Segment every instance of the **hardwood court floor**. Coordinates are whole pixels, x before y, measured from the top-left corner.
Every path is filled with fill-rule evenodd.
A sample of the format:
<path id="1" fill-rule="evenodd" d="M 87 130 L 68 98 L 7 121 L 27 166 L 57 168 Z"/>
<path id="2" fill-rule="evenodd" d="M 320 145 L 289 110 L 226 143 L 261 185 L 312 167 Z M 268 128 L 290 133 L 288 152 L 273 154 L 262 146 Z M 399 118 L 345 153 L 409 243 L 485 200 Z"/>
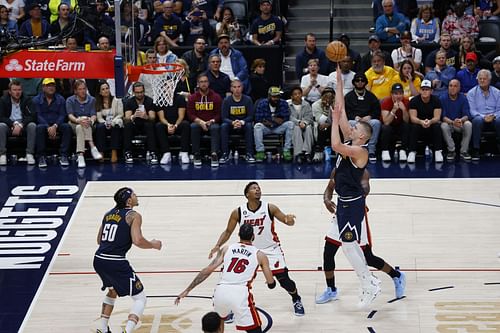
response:
<path id="1" fill-rule="evenodd" d="M 367 201 L 375 253 L 407 273 L 407 298 L 389 303 L 394 297 L 393 283 L 385 273 L 376 272 L 382 281 L 382 293 L 368 311 L 356 310 L 358 281 L 342 253 L 338 253 L 336 282 L 340 292 L 340 300 L 317 306 L 313 300 L 324 288 L 323 272 L 316 270 L 322 263 L 323 238 L 329 226 L 329 215 L 321 202 L 326 180 L 260 180 L 264 200 L 277 204 L 284 212 L 297 214 L 296 226 L 289 227 L 279 223 L 276 228 L 293 278 L 303 299 L 306 315 L 300 318 L 293 315 L 291 300 L 283 289 L 267 290 L 261 272 L 257 276 L 253 291 L 257 306 L 272 318 L 271 332 L 401 332 L 414 333 L 445 332 L 500 332 L 500 271 L 497 256 L 499 251 L 500 179 L 373 179 L 372 192 Z M 178 307 L 173 305 L 174 297 L 188 285 L 198 270 L 208 264 L 207 254 L 224 228 L 232 209 L 244 202 L 243 189 L 247 181 L 208 181 L 128 182 L 139 195 L 140 205 L 137 210 L 143 214 L 143 232 L 147 238 L 159 238 L 165 243 L 162 251 L 133 249 L 128 257 L 142 280 L 149 298 L 142 325 L 136 332 L 200 332 L 200 317 L 212 307 L 208 298 L 185 298 Z M 93 332 L 103 296 L 98 277 L 93 273 L 92 260 L 96 245 L 96 233 L 103 213 L 112 206 L 112 195 L 124 182 L 89 182 L 52 270 L 34 307 L 24 332 Z M 111 323 L 112 332 L 121 332 L 119 327 L 126 318 L 132 300 L 125 298 L 117 301 Z M 215 273 L 192 292 L 192 296 L 211 296 L 219 274 Z M 235 332 L 234 326 L 226 324 L 226 332 Z M 266 316 L 260 315 L 266 327 Z"/>

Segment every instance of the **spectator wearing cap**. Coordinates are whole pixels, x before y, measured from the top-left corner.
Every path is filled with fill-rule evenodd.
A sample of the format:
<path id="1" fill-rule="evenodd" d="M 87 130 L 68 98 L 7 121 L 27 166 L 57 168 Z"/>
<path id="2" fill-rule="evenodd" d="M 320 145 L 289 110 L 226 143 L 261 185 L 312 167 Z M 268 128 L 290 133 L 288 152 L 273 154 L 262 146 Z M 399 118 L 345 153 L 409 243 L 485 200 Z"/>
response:
<path id="1" fill-rule="evenodd" d="M 19 36 L 29 37 L 33 37 L 37 39 L 44 39 L 48 38 L 50 25 L 42 16 L 41 9 L 41 5 L 37 3 L 32 3 L 29 8 L 29 12 L 30 18 L 22 23 L 19 32 Z"/>
<path id="2" fill-rule="evenodd" d="M 231 46 L 230 39 L 228 35 L 223 34 L 218 36 L 217 41 L 217 48 L 211 51 L 210 55 L 217 54 L 220 56 L 221 62 L 220 71 L 229 76 L 230 81 L 237 79 L 243 84 L 244 94 L 249 96 L 251 89 L 247 63 L 242 53 Z"/>
<path id="3" fill-rule="evenodd" d="M 353 64 L 352 65 L 352 70 L 356 72 L 360 72 L 361 57 L 359 53 L 351 48 L 350 47 L 350 37 L 346 34 L 344 33 L 340 34 L 340 35 L 337 40 L 341 42 L 346 46 L 347 50 L 347 54 L 351 59 Z M 329 70 L 328 72 L 330 73 L 336 70 L 337 66 L 336 62 L 329 61 Z"/>
<path id="4" fill-rule="evenodd" d="M 426 4 L 420 7 L 417 18 L 412 21 L 410 31 L 413 37 L 413 41 L 420 44 L 431 43 L 438 43 L 440 34 L 440 23 L 438 18 L 434 17 L 433 9 L 431 4 Z"/>
<path id="5" fill-rule="evenodd" d="M 376 148 L 379 136 L 380 128 L 381 124 L 379 119 L 381 111 L 379 99 L 370 91 L 366 89 L 368 82 L 367 77 L 362 73 L 356 73 L 353 80 L 354 89 L 345 95 L 345 108 L 348 120 L 351 125 L 352 126 L 361 120 L 368 122 L 372 127 L 372 135 L 368 143 L 369 160 L 372 162 L 376 162 Z"/>
<path id="6" fill-rule="evenodd" d="M 447 32 L 442 32 L 440 38 L 439 42 L 440 44 L 440 48 L 433 51 L 428 54 L 425 60 L 425 71 L 426 73 L 434 69 L 436 65 L 435 58 L 436 60 L 436 53 L 440 51 L 444 51 L 446 56 L 445 62 L 449 66 L 453 66 L 458 67 L 457 63 L 458 61 L 457 56 L 457 52 L 451 48 L 451 37 Z"/>
<path id="7" fill-rule="evenodd" d="M 478 84 L 477 77 L 479 70 L 477 66 L 478 61 L 476 53 L 472 52 L 468 52 L 465 57 L 466 63 L 466 67 L 458 71 L 455 77 L 460 81 L 461 89 L 460 91 L 465 94 L 471 89 Z"/>
<path id="8" fill-rule="evenodd" d="M 34 109 L 31 104 L 31 98 L 27 98 L 23 95 L 22 84 L 14 78 L 9 84 L 8 94 L 0 98 L 0 165 L 6 165 L 7 161 L 6 154 L 7 150 L 6 147 L 8 136 L 17 137 L 25 137 L 27 141 L 26 152 L 26 159 L 29 166 L 35 164 L 35 159 L 36 119 L 36 114 Z"/>
<path id="9" fill-rule="evenodd" d="M 361 57 L 360 67 L 359 71 L 365 73 L 371 66 L 371 62 L 373 54 L 377 51 L 382 52 L 386 61 L 386 66 L 394 67 L 392 59 L 389 53 L 385 51 L 380 48 L 381 43 L 379 38 L 375 33 L 369 37 L 368 41 L 368 45 L 369 51 Z"/>
<path id="10" fill-rule="evenodd" d="M 188 14 L 185 20 L 182 24 L 182 34 L 184 39 L 182 43 L 178 42 L 178 44 L 187 45 L 192 45 L 198 38 L 202 38 L 205 40 L 211 40 L 213 35 L 213 30 L 205 13 L 197 7 L 194 7 Z"/>
<path id="11" fill-rule="evenodd" d="M 411 44 L 412 34 L 408 31 L 404 31 L 401 35 L 400 39 L 401 43 L 401 47 L 397 48 L 392 51 L 391 56 L 394 66 L 393 66 L 398 72 L 401 64 L 404 60 L 409 60 L 413 62 L 414 67 L 419 71 L 422 60 L 422 51 L 418 48 L 412 47 Z"/>
<path id="12" fill-rule="evenodd" d="M 323 90 L 328 84 L 328 76 L 323 75 L 318 73 L 319 69 L 319 63 L 317 59 L 310 59 L 308 62 L 308 70 L 309 74 L 304 75 L 301 79 L 301 83 L 300 84 L 304 98 L 311 104 L 319 99 Z"/>
<path id="13" fill-rule="evenodd" d="M 433 145 L 435 160 L 436 163 L 442 163 L 444 159 L 442 153 L 442 137 L 440 125 L 441 113 L 441 103 L 438 97 L 432 94 L 432 83 L 428 80 L 423 80 L 421 86 L 421 94 L 412 98 L 409 105 L 410 123 L 410 127 L 409 152 L 407 160 L 408 163 L 415 163 L 418 139 L 423 140 L 426 145 Z"/>
<path id="14" fill-rule="evenodd" d="M 305 46 L 303 50 L 296 55 L 295 64 L 296 76 L 299 81 L 302 77 L 302 76 L 308 73 L 308 61 L 312 59 L 317 59 L 319 62 L 319 73 L 324 75 L 328 75 L 328 68 L 329 64 L 324 51 L 316 47 L 316 35 L 313 33 L 307 33 L 304 39 Z"/>
<path id="15" fill-rule="evenodd" d="M 369 90 L 380 100 L 390 95 L 391 88 L 393 84 L 397 82 L 399 74 L 394 68 L 385 65 L 385 58 L 381 52 L 375 52 L 372 58 L 372 65 L 370 69 L 365 72 L 368 82 L 367 89 Z"/>
<path id="16" fill-rule="evenodd" d="M 208 61 L 208 70 L 205 72 L 209 80 L 210 84 L 210 89 L 216 92 L 220 96 L 222 100 L 231 93 L 230 90 L 230 80 L 229 76 L 221 71 L 221 57 L 218 53 L 214 53 L 209 56 Z"/>
<path id="17" fill-rule="evenodd" d="M 290 111 L 287 102 L 283 99 L 280 98 L 281 94 L 280 88 L 275 86 L 271 86 L 268 91 L 268 98 L 259 100 L 256 105 L 255 114 L 254 137 L 256 149 L 256 162 L 262 162 L 265 157 L 265 148 L 263 140 L 265 136 L 272 134 L 284 135 L 285 137 L 283 155 L 284 160 L 288 162 L 292 160 L 292 156 L 291 152 L 292 146 L 292 136 L 294 124 L 290 119 Z"/>
<path id="18" fill-rule="evenodd" d="M 36 151 L 38 159 L 38 166 L 41 168 L 47 168 L 46 153 L 46 145 L 47 139 L 55 142 L 58 135 L 61 137 L 60 156 L 60 161 L 61 166 L 69 166 L 68 154 L 72 136 L 72 130 L 70 126 L 67 122 L 66 103 L 63 97 L 56 93 L 56 81 L 52 78 L 45 78 L 42 82 L 42 92 L 33 98 L 33 103 L 34 111 L 37 115 L 36 142 Z"/>
<path id="19" fill-rule="evenodd" d="M 354 88 L 353 84 L 353 80 L 355 72 L 351 70 L 352 66 L 352 60 L 348 55 L 344 59 L 339 62 L 343 84 L 343 92 L 344 96 Z M 336 91 L 337 82 L 336 71 L 333 71 L 328 77 L 328 82 L 327 86 L 331 88 Z"/>
<path id="20" fill-rule="evenodd" d="M 250 27 L 250 33 L 252 37 L 252 43 L 258 46 L 268 46 L 278 44 L 281 42 L 283 31 L 283 23 L 281 19 L 271 14 L 272 8 L 272 2 L 269 0 L 260 0 L 260 10 L 261 14 L 253 21 Z"/>
<path id="21" fill-rule="evenodd" d="M 329 144 L 331 136 L 331 126 L 332 122 L 331 115 L 331 109 L 334 105 L 335 99 L 335 92 L 332 88 L 328 87 L 322 91 L 321 99 L 312 104 L 312 109 L 314 120 L 314 134 L 316 141 L 314 151 L 313 162 L 319 162 L 324 159 L 323 152 L 325 147 L 329 147 L 332 145 Z"/>
<path id="22" fill-rule="evenodd" d="M 498 89 L 500 89 L 500 56 L 496 56 L 493 60 L 492 65 L 493 63 L 493 70 L 491 71 L 492 77 L 491 81 L 491 85 L 497 88 Z"/>
<path id="23" fill-rule="evenodd" d="M 443 51 L 437 51 L 435 61 L 436 64 L 433 70 L 429 71 L 425 76 L 425 79 L 430 81 L 432 84 L 433 94 L 438 96 L 442 94 L 446 94 L 448 89 L 448 85 L 451 79 L 455 78 L 456 74 L 455 68 L 446 64 L 446 53 Z"/>
<path id="24" fill-rule="evenodd" d="M 410 127 L 409 106 L 409 99 L 404 96 L 404 92 L 402 84 L 398 83 L 394 83 L 391 89 L 391 96 L 384 98 L 381 103 L 381 117 L 382 123 L 381 130 L 380 143 L 382 151 L 381 157 L 383 162 L 390 162 L 391 158 L 391 151 L 396 149 L 395 144 L 397 140 L 401 140 L 401 145 L 399 153 L 399 162 L 406 162 L 407 158 L 407 153 L 409 142 Z"/>
<path id="25" fill-rule="evenodd" d="M 447 161 L 454 161 L 456 156 L 455 147 L 455 142 L 452 133 L 459 133 L 462 137 L 460 148 L 460 157 L 465 160 L 470 160 L 471 156 L 468 151 L 472 133 L 472 124 L 470 120 L 470 109 L 467 99 L 461 91 L 460 85 L 460 81 L 456 79 L 452 79 L 449 84 L 447 94 L 440 96 L 440 100 L 442 107 L 442 117 L 441 128 L 447 147 Z"/>
<path id="26" fill-rule="evenodd" d="M 480 157 L 479 152 L 481 140 L 481 137 L 483 129 L 494 130 L 496 134 L 497 145 L 500 149 L 500 90 L 499 90 L 491 85 L 491 72 L 485 69 L 483 69 L 478 72 L 477 79 L 479 84 L 467 92 L 467 99 L 469 103 L 473 126 L 472 131 L 472 160 L 479 160 Z"/>
<path id="27" fill-rule="evenodd" d="M 297 163 L 301 164 L 305 162 L 312 163 L 312 152 L 314 141 L 313 131 L 314 123 L 313 113 L 310 104 L 302 99 L 302 91 L 301 87 L 294 87 L 291 91 L 291 100 L 289 101 L 290 119 L 293 123 L 293 135 L 292 139 L 294 150 L 294 158 Z"/>
<path id="28" fill-rule="evenodd" d="M 462 1 L 457 1 L 452 8 L 452 12 L 446 16 L 443 22 L 442 27 L 442 31 L 449 33 L 454 43 L 459 43 L 464 36 L 469 35 L 475 38 L 479 35 L 479 30 L 477 22 L 475 18 L 465 12 L 466 4 Z"/>
<path id="29" fill-rule="evenodd" d="M 394 12 L 394 0 L 383 0 L 382 3 L 384 14 L 379 16 L 376 21 L 376 33 L 382 42 L 391 43 L 398 43 L 400 34 L 406 29 L 406 24 L 407 24 L 405 16 L 402 14 Z"/>

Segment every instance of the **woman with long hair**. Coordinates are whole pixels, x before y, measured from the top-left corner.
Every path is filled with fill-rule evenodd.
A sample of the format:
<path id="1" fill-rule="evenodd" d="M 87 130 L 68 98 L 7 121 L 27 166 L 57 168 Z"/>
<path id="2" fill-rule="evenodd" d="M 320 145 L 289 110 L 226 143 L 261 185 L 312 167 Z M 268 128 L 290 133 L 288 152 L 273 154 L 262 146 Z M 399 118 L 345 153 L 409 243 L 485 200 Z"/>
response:
<path id="1" fill-rule="evenodd" d="M 111 152 L 111 163 L 116 163 L 118 160 L 118 151 L 121 147 L 121 134 L 123 127 L 123 105 L 121 99 L 115 97 L 111 94 L 109 84 L 105 81 L 100 81 L 97 88 L 96 99 L 97 124 L 96 129 L 96 145 L 102 156 L 107 149 L 106 144 L 106 135 L 109 134 L 111 138 L 110 146 Z"/>
<path id="2" fill-rule="evenodd" d="M 412 60 L 404 60 L 401 64 L 399 70 L 399 81 L 403 87 L 404 97 L 410 98 L 419 94 L 420 90 L 421 78 L 415 70 Z"/>
<path id="3" fill-rule="evenodd" d="M 235 17 L 231 8 L 226 6 L 222 11 L 222 16 L 221 21 L 216 24 L 216 32 L 217 36 L 224 34 L 229 36 L 230 44 L 233 45 L 241 44 L 241 32 L 240 27 Z"/>
<path id="4" fill-rule="evenodd" d="M 413 41 L 417 43 L 439 43 L 440 29 L 440 22 L 438 17 L 434 17 L 434 13 L 432 5 L 424 5 L 420 7 L 418 15 L 412 22 L 411 26 L 410 31 L 413 37 Z"/>
<path id="5" fill-rule="evenodd" d="M 175 90 L 176 94 L 182 95 L 186 100 L 186 102 L 189 96 L 189 95 L 193 93 L 195 91 L 192 91 L 192 86 L 189 80 L 190 71 L 188 63 L 183 59 L 182 58 L 178 58 L 175 63 L 176 63 L 183 66 L 184 72 L 177 84 Z"/>
<path id="6" fill-rule="evenodd" d="M 460 69 L 462 69 L 466 67 L 466 62 L 465 57 L 468 52 L 473 52 L 476 54 L 478 61 L 479 67 L 484 68 L 489 68 L 488 63 L 484 65 L 484 61 L 482 53 L 478 50 L 477 49 L 474 40 L 474 38 L 469 35 L 465 35 L 462 39 L 460 43 L 459 50 L 458 61 Z"/>
<path id="7" fill-rule="evenodd" d="M 169 49 L 167 39 L 163 36 L 161 35 L 156 38 L 154 45 L 154 50 L 156 51 L 157 57 L 157 62 L 161 64 L 164 63 L 173 63 L 177 60 L 177 56 L 171 51 Z"/>
<path id="8" fill-rule="evenodd" d="M 251 72 L 249 77 L 251 88 L 252 86 L 251 95 L 251 99 L 255 102 L 259 99 L 263 98 L 267 98 L 268 94 L 268 90 L 270 86 L 269 82 L 265 76 L 266 62 L 263 58 L 258 58 L 253 61 L 251 67 Z"/>

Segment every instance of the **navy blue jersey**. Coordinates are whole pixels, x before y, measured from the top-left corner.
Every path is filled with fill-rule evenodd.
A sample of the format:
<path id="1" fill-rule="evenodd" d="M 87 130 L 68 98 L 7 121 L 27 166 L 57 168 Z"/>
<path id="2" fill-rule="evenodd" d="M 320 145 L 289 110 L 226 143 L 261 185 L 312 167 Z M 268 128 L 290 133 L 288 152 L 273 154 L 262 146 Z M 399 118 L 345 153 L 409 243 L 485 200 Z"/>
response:
<path id="1" fill-rule="evenodd" d="M 360 168 L 353 163 L 350 157 L 339 154 L 336 163 L 336 170 L 334 178 L 335 182 L 335 189 L 338 195 L 342 198 L 355 198 L 364 195 L 364 191 L 361 184 L 361 180 L 366 166 Z M 367 145 L 362 145 L 363 148 L 367 149 Z"/>
<path id="2" fill-rule="evenodd" d="M 131 208 L 126 208 L 120 209 L 114 208 L 104 215 L 102 222 L 102 229 L 100 245 L 95 254 L 102 254 L 124 257 L 132 245 L 131 229 L 130 225 L 126 222 L 126 216 L 133 211 Z"/>

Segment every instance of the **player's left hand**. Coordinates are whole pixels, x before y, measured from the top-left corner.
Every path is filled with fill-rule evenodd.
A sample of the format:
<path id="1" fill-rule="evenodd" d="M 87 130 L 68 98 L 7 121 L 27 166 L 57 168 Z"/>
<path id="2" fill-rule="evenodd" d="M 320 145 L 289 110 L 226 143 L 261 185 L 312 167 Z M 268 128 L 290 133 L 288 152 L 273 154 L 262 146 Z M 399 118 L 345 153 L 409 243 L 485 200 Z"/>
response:
<path id="1" fill-rule="evenodd" d="M 174 302 L 175 305 L 179 305 L 180 302 L 183 297 L 184 299 L 185 295 L 186 297 L 188 293 L 187 291 L 183 291 L 182 293 L 178 295 Z"/>
<path id="2" fill-rule="evenodd" d="M 286 214 L 285 217 L 284 223 L 291 226 L 295 224 L 295 220 L 296 216 L 293 214 Z"/>

